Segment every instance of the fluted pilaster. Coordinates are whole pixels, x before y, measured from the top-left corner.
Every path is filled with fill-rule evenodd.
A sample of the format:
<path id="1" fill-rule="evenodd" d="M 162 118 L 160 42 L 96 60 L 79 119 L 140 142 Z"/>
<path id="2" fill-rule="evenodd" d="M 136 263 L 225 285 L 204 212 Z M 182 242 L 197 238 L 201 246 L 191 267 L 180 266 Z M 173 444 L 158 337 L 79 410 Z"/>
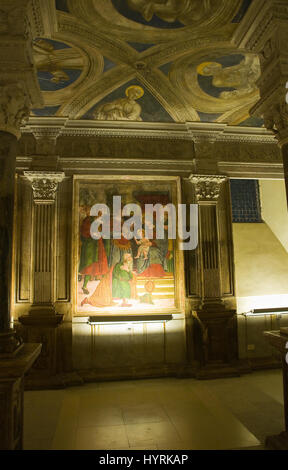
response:
<path id="1" fill-rule="evenodd" d="M 196 198 L 199 206 L 199 223 L 200 233 L 201 255 L 202 277 L 202 304 L 208 306 L 210 302 L 213 304 L 221 301 L 220 261 L 219 242 L 219 233 L 217 207 L 222 185 L 226 181 L 226 177 L 221 176 L 199 175 L 192 175 L 191 181 L 195 189 Z"/>
<path id="2" fill-rule="evenodd" d="M 33 303 L 34 307 L 39 306 L 43 307 L 42 313 L 47 310 L 51 310 L 53 303 L 53 272 L 54 268 L 53 259 L 54 234 L 55 224 L 55 203 L 57 195 L 58 186 L 63 180 L 65 176 L 64 173 L 26 172 L 24 174 L 31 184 L 34 202 L 33 209 L 34 230 L 33 241 L 33 246 L 34 262 L 33 266 L 34 278 L 34 286 Z M 32 307 L 32 313 L 40 310 L 35 307 L 35 311 Z"/>

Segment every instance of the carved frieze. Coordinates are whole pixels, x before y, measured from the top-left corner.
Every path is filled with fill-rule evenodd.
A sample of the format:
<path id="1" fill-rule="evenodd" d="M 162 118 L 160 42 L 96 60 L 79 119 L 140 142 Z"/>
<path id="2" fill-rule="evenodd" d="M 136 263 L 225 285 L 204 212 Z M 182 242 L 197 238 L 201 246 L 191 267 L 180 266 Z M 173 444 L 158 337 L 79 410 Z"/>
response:
<path id="1" fill-rule="evenodd" d="M 26 10 L 28 0 L 22 2 L 18 2 L 12 1 L 2 6 L 3 2 L 0 3 L 2 7 L 0 11 L 0 35 L 6 35 L 4 34 L 15 35 L 21 35 L 28 36 L 28 19 L 26 15 L 27 11 Z"/>
<path id="2" fill-rule="evenodd" d="M 28 120 L 30 111 L 30 104 L 29 99 L 21 83 L 12 83 L 10 84 L 0 85 L 0 130 L 14 134 L 18 138 L 21 136 L 20 127 Z"/>

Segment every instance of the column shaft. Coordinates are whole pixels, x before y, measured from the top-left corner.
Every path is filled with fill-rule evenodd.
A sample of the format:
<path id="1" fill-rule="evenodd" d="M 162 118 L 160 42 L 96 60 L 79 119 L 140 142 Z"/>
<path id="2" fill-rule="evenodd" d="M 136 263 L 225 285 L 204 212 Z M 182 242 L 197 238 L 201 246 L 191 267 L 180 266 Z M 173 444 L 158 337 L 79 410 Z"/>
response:
<path id="1" fill-rule="evenodd" d="M 288 143 L 286 143 L 286 144 L 282 146 L 282 153 L 284 169 L 285 181 L 286 187 L 286 191 L 287 203 L 288 205 Z"/>
<path id="2" fill-rule="evenodd" d="M 15 166 L 17 146 L 17 140 L 14 135 L 4 132 L 0 132 L 0 166 L 1 170 L 0 177 L 0 276 L 1 280 L 0 285 L 0 332 L 7 332 L 10 328 L 10 303 L 11 281 L 12 257 L 13 225 L 14 203 L 15 177 Z"/>
<path id="3" fill-rule="evenodd" d="M 200 215 L 200 235 L 202 259 L 203 280 L 202 289 L 202 298 L 208 300 L 219 300 L 221 296 L 219 261 L 218 234 L 217 209 L 216 204 L 207 204 L 199 203 Z"/>
<path id="4" fill-rule="evenodd" d="M 52 284 L 53 258 L 52 254 L 53 238 L 53 228 L 54 206 L 50 204 L 35 204 L 34 213 L 34 221 L 35 225 L 34 236 L 34 257 L 35 255 L 34 264 L 34 303 L 39 304 L 52 303 L 53 299 Z"/>

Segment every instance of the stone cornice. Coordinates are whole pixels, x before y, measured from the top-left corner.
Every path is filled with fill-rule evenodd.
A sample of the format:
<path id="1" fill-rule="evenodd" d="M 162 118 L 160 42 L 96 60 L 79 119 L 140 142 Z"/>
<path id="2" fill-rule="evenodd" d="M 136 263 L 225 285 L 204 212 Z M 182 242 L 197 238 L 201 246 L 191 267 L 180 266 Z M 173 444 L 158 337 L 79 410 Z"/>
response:
<path id="1" fill-rule="evenodd" d="M 60 136 L 71 137 L 95 137 L 100 136 L 124 138 L 133 138 L 162 139 L 171 140 L 176 139 L 197 142 L 207 140 L 214 142 L 245 142 L 254 143 L 277 144 L 274 133 L 263 128 L 243 127 L 229 126 L 225 124 L 192 122 L 188 122 L 184 124 L 171 123 L 125 122 L 107 122 L 84 120 L 71 120 L 63 118 L 30 118 L 26 126 L 21 129 L 23 134 L 56 133 Z"/>
<path id="2" fill-rule="evenodd" d="M 59 162 L 61 169 L 65 172 L 66 176 L 85 173 L 94 174 L 105 173 L 124 174 L 122 172 L 136 174 L 134 173 L 142 174 L 146 173 L 153 174 L 166 174 L 178 175 L 185 179 L 188 178 L 195 169 L 195 165 L 194 161 L 176 160 L 162 160 L 156 159 L 152 160 L 134 159 L 97 158 L 83 159 L 76 159 L 72 157 L 70 158 L 60 158 Z M 246 178 L 255 179 L 259 178 L 266 179 L 279 179 L 283 180 L 284 174 L 283 163 L 263 162 L 219 161 L 217 165 L 220 173 L 230 178 Z M 33 156 L 17 156 L 17 173 L 21 175 L 30 168 L 33 161 Z"/>
<path id="3" fill-rule="evenodd" d="M 236 178 L 267 179 L 284 179 L 284 171 L 282 163 L 268 163 L 260 162 L 262 163 L 234 162 L 223 162 L 219 161 L 218 164 L 218 168 L 221 173 L 226 175 L 232 178 Z"/>
<path id="4" fill-rule="evenodd" d="M 194 164 L 193 161 L 181 160 L 165 160 L 155 159 L 151 160 L 137 159 L 96 158 L 90 159 L 85 158 L 84 162 L 83 159 L 67 158 L 61 158 L 59 161 L 63 170 L 64 170 L 67 175 L 69 172 L 76 173 L 85 171 L 86 172 L 103 172 L 116 173 L 131 172 L 133 173 L 138 172 L 141 174 L 147 173 L 185 176 L 190 175 L 194 168 Z"/>

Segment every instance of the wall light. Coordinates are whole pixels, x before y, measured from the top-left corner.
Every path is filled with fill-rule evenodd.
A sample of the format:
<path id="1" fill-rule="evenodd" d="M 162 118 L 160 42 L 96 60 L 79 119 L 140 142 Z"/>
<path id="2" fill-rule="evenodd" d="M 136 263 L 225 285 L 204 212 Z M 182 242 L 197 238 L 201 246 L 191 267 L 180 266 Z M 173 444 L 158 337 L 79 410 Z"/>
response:
<path id="1" fill-rule="evenodd" d="M 120 315 L 108 316 L 90 316 L 88 320 L 88 324 L 93 325 L 122 324 L 141 323 L 166 323 L 174 319 L 172 314 L 164 315 L 152 315 L 148 316 L 138 315 L 129 315 L 124 316 Z"/>
<path id="2" fill-rule="evenodd" d="M 258 309 L 254 309 L 248 312 L 243 313 L 242 315 L 247 316 L 258 316 L 277 315 L 288 315 L 288 307 L 282 308 L 284 307 L 280 308 L 276 308 Z"/>

